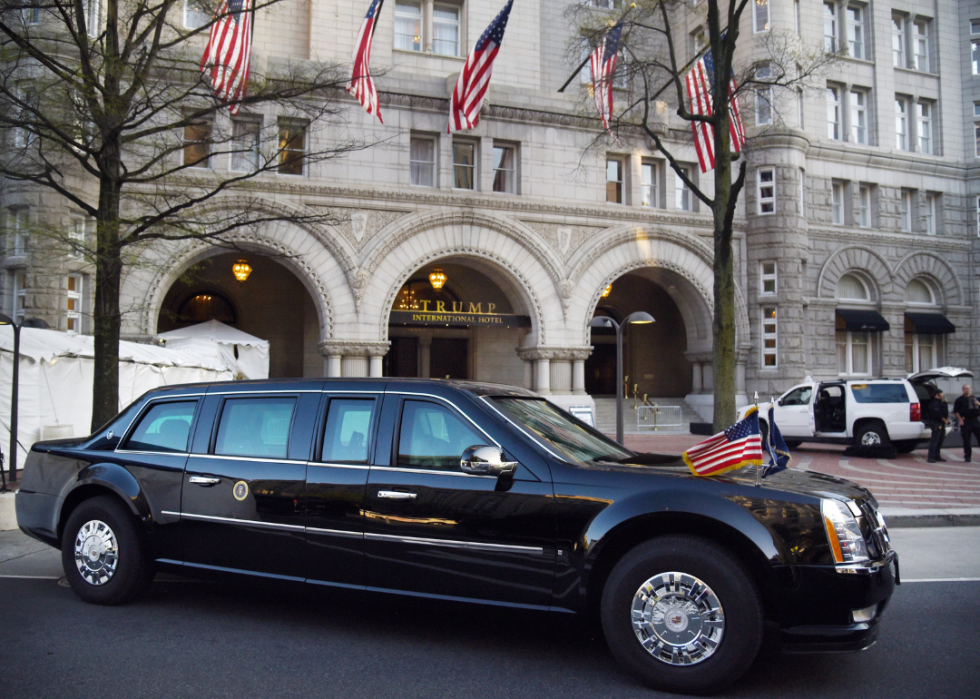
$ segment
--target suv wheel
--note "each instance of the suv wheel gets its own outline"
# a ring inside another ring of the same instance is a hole
[[[99,496],[82,502],[69,517],[63,533],[61,550],[64,572],[71,588],[84,601],[97,604],[113,605],[129,601],[152,581],[151,563],[143,548],[141,537],[132,516],[116,498],[111,496]]]
[[[879,423],[870,423],[862,426],[855,437],[855,442],[857,446],[871,447],[880,446],[886,446],[890,444],[887,432],[883,425]]]
[[[601,602],[601,619],[605,638],[615,658],[647,685],[662,691],[702,694],[714,693],[736,681],[749,667],[755,658],[762,639],[763,615],[759,592],[740,562],[719,546],[699,537],[678,535],[658,538],[639,545],[623,557],[612,571],[604,589]]]

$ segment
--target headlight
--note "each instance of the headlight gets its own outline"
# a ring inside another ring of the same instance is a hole
[[[848,564],[865,562],[869,560],[867,545],[862,535],[856,518],[846,503],[831,499],[822,499],[821,504],[821,509],[830,546],[835,562],[839,564]]]

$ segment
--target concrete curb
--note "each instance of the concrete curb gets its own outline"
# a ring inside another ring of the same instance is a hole
[[[15,493],[7,492],[9,493],[0,493],[0,531],[5,531],[17,529],[15,506]]]

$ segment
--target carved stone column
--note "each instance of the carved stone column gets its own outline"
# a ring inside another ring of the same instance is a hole
[[[430,365],[432,337],[428,335],[423,335],[419,337],[419,374],[420,378],[430,378]]]
[[[584,361],[592,351],[591,347],[534,347],[517,349],[517,353],[526,362],[534,363],[533,389],[537,392],[559,395],[584,394]]]
[[[710,393],[713,387],[712,374],[712,363],[713,359],[711,353],[699,352],[685,352],[685,358],[692,364],[692,394]]]
[[[337,341],[322,342],[319,346],[320,353],[328,359],[328,375],[335,375],[331,372],[339,369],[338,375],[344,377],[351,377],[382,376],[381,359],[387,352],[390,346],[390,342]]]

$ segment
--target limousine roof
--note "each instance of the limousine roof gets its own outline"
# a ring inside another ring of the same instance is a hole
[[[537,394],[523,388],[501,384],[451,379],[429,379],[386,377],[378,378],[348,378],[303,378],[236,381],[173,385],[151,390],[147,395],[183,395],[207,393],[245,393],[269,391],[335,391],[339,390],[362,391],[376,390],[389,392],[415,390],[439,393],[446,391],[460,391],[478,395],[537,397]]]

